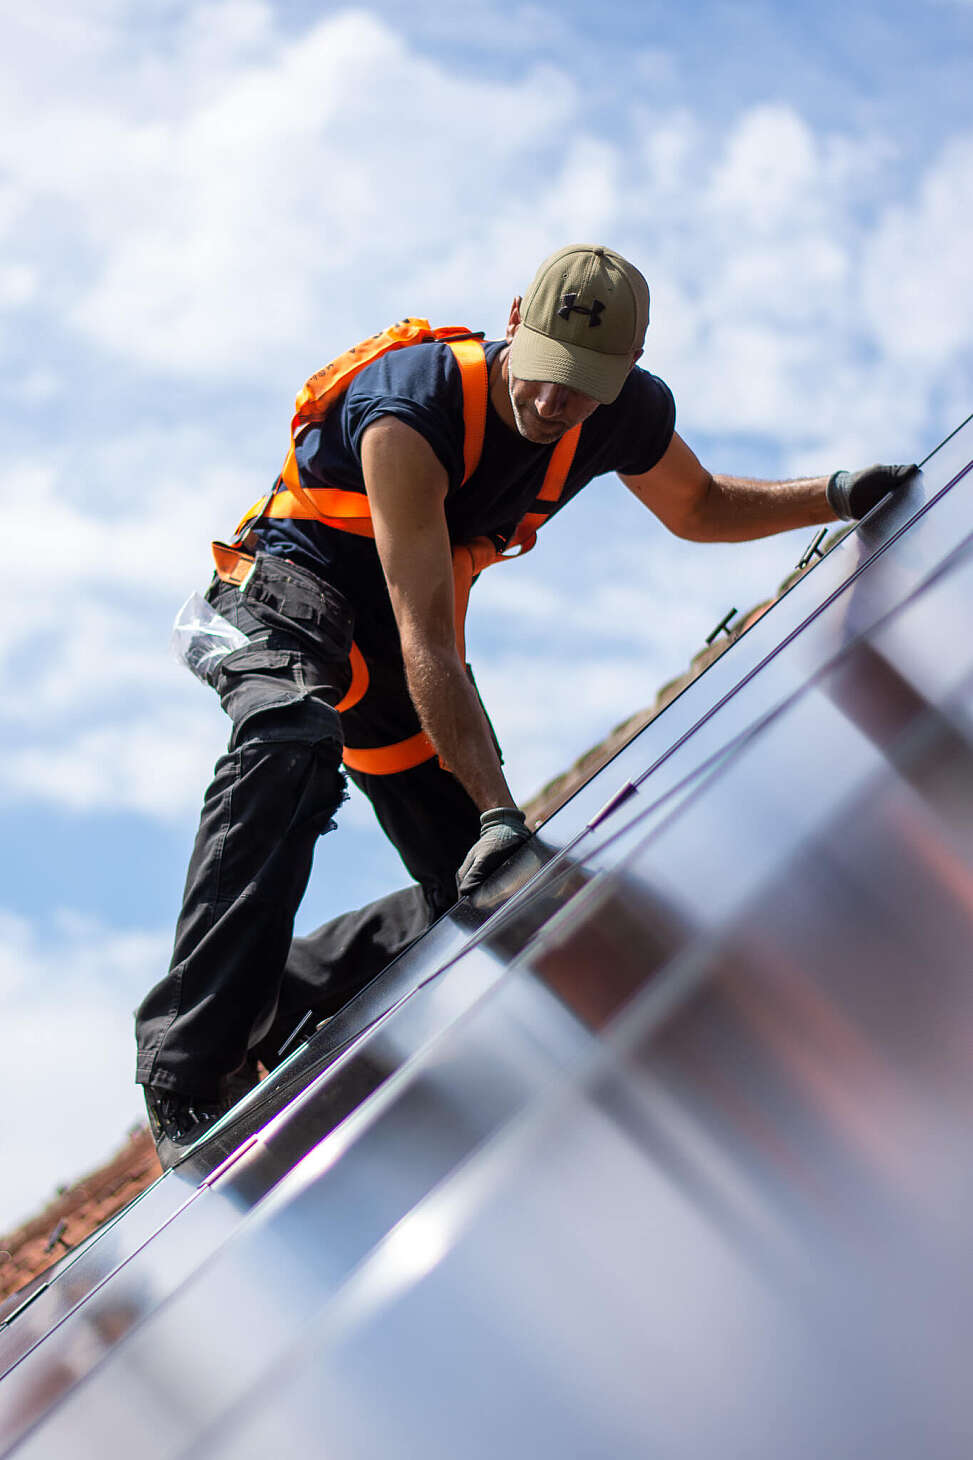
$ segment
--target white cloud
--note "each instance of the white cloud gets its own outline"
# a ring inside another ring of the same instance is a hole
[[[743,110],[722,146],[687,117],[672,122],[662,150],[646,147],[641,158],[649,177],[666,191],[661,225],[645,220],[656,251],[654,323],[649,338],[650,360],[676,387],[683,426],[723,438],[763,436],[779,440],[792,459],[794,444],[823,456],[853,435],[866,456],[879,455],[904,382],[893,354],[877,352],[872,318],[860,307],[870,239],[882,223],[875,199],[894,181],[894,151],[884,138],[817,134],[791,109],[780,104]],[[934,394],[954,363],[946,355],[928,366],[925,377],[911,375],[906,427],[927,417]],[[874,420],[858,418],[857,399],[879,395],[885,404]],[[675,183],[671,158],[679,158]]]
[[[709,189],[709,206],[716,213],[742,224],[748,232],[773,236],[783,228],[790,230],[818,204],[817,187],[821,171],[818,144],[808,125],[787,106],[759,106],[745,113],[729,138],[723,157],[713,172]]]
[[[79,809],[128,807],[161,818],[186,812],[226,731],[213,700],[164,658],[170,620],[180,601],[210,575],[208,547],[266,487],[283,453],[289,394],[321,356],[408,310],[500,329],[510,298],[546,252],[569,237],[608,238],[642,263],[654,293],[647,362],[675,387],[680,427],[713,470],[794,474],[919,455],[970,393],[970,310],[964,246],[973,218],[971,139],[955,138],[914,188],[901,182],[889,138],[820,131],[790,105],[743,105],[724,127],[683,109],[628,102],[669,71],[665,53],[635,54],[608,128],[597,129],[567,68],[548,64],[475,74],[439,62],[363,9],[331,15],[304,29],[286,27],[274,7],[245,0],[180,8],[145,32],[127,3],[100,0],[83,25],[56,0],[17,14],[2,62],[0,227],[12,245],[8,293],[19,317],[81,332],[64,346],[70,363],[40,361],[5,383],[7,400],[55,401],[89,372],[111,382],[114,352],[136,397],[124,418],[92,427],[48,413],[41,450],[2,463],[7,541],[33,544],[43,523],[43,553],[9,553],[0,587],[5,630],[0,656],[0,723],[15,737],[0,784],[4,797],[38,798]],[[623,679],[676,673],[732,596],[754,601],[775,587],[788,546],[702,549],[651,534],[644,549],[591,552],[596,532],[611,538],[614,518],[583,529],[580,504],[568,513],[592,556],[581,596],[571,550],[490,576],[480,595],[494,665],[514,664],[525,631],[554,665],[599,676],[601,661],[617,666],[602,684],[608,724],[634,707]],[[539,697],[535,727],[514,715],[507,738],[511,762],[529,757],[549,706]],[[34,119],[30,153],[14,144],[18,106]],[[143,768],[163,756],[172,795],[163,797]],[[604,726],[579,718],[573,753]],[[72,245],[52,244],[51,215]],[[206,414],[219,387],[220,419]]]
[[[3,381],[3,388],[26,404],[33,405],[52,400],[56,395],[60,386],[60,380],[55,372],[44,368],[31,370],[23,377],[15,381]]]
[[[441,253],[446,219],[466,217],[476,234],[493,198],[534,149],[552,145],[575,107],[569,78],[537,68],[513,84],[460,78],[409,50],[391,29],[361,11],[340,14],[295,37],[271,25],[266,8],[207,6],[206,23],[188,23],[169,58],[172,85],[169,114],[147,113],[144,99],[130,90],[100,103],[79,88],[38,109],[30,163],[9,149],[5,161],[36,197],[61,200],[88,246],[71,318],[97,341],[144,364],[187,375],[219,373],[248,378],[266,366],[268,353],[292,350],[296,328],[338,342],[402,310],[400,290],[386,268],[392,239],[401,260]],[[584,141],[571,161],[588,195],[587,211],[598,211],[605,195],[604,169],[592,143]],[[460,159],[475,157],[482,191],[473,206]],[[188,90],[178,74],[185,68],[207,75],[206,91]]]
[[[162,821],[181,821],[197,808],[221,747],[220,731],[225,741],[227,727],[217,724],[216,700],[209,700],[197,710],[167,705],[163,698],[146,713],[120,717],[113,723],[103,723],[59,744],[34,744],[6,753],[0,772],[0,798],[8,802],[51,803],[71,812],[99,810],[136,812]]]
[[[69,910],[52,915],[43,931],[15,913],[0,909],[0,995],[3,1001],[5,1099],[0,1117],[0,1137],[7,1176],[15,1172],[16,1180],[4,1180],[0,1230],[9,1230],[52,1195],[57,1182],[68,1183],[104,1159],[111,1144],[145,1114],[141,1098],[133,1083],[134,1051],[131,1010],[142,994],[163,972],[168,960],[169,936],[162,933],[113,931]]]
[[[12,265],[0,269],[0,310],[16,309],[26,304],[34,297],[37,287],[37,277],[35,271],[25,265]]]
[[[612,141],[600,140],[586,124],[582,97],[566,73],[550,65],[499,81],[459,75],[411,49],[391,27],[362,11],[344,12],[301,32],[287,32],[265,4],[229,3],[192,8],[162,49],[134,65],[142,85],[126,84],[101,101],[112,8],[102,7],[100,35],[75,83],[44,100],[30,162],[11,150],[8,159],[17,188],[68,206],[85,241],[71,316],[99,342],[141,364],[189,376],[222,373],[253,381],[326,339],[334,347],[403,310],[437,306],[459,315],[498,310],[541,253],[566,236],[611,236],[645,259],[658,299],[651,348],[673,345],[690,412],[716,430],[787,432],[834,399],[821,368],[822,352],[852,359],[864,377],[875,338],[891,350],[895,311],[872,302],[873,280],[891,273],[896,297],[912,294],[920,314],[931,290],[939,301],[962,259],[943,272],[929,265],[929,238],[901,243],[894,211],[875,237],[861,209],[894,159],[885,138],[817,134],[793,108],[778,103],[745,107],[723,135],[678,109],[658,116],[642,104],[618,115]],[[933,172],[922,205],[932,222],[969,219],[968,196],[938,198]],[[753,372],[763,377],[744,402],[717,384]],[[927,329],[926,356],[962,340],[962,318],[946,337]],[[633,79],[647,63],[635,55]]]
[[[861,285],[864,312],[884,356],[909,363],[916,370],[927,374],[959,358],[964,361],[967,381],[973,365],[973,290],[970,286],[970,238],[973,227],[973,135],[950,142],[926,173],[914,198],[887,208],[866,244],[862,258]]]
[[[204,436],[190,432],[181,443],[177,433],[120,439],[99,472],[89,449],[86,462],[104,486],[104,500],[84,510],[73,471],[21,462],[12,465],[4,485],[9,540],[33,542],[38,521],[44,524],[42,553],[9,553],[0,585],[0,605],[6,626],[0,647],[0,729],[5,739],[0,769],[0,801],[57,805],[70,811],[127,810],[171,822],[192,813],[228,731],[214,696],[167,656],[171,622],[179,603],[193,586],[205,584],[211,572],[206,527],[232,523],[247,495],[246,473],[213,472],[199,491],[194,467],[179,471],[179,457],[199,458]],[[176,470],[171,478],[165,465],[167,451]],[[131,491],[132,480],[149,490]]]
[[[156,428],[119,436],[103,447],[86,444],[80,456],[58,446],[52,465],[14,459],[0,475],[8,542],[36,543],[38,522],[43,524],[42,542],[32,552],[8,553],[0,583],[0,608],[6,623],[0,647],[0,669],[8,690],[0,699],[0,720],[46,730],[78,723],[78,715],[118,715],[126,706],[140,709],[157,697],[179,695],[178,685],[191,685],[184,670],[178,678],[166,658],[171,621],[181,601],[193,587],[205,585],[212,573],[209,538],[228,531],[245,506],[258,496],[269,474],[244,464],[200,467],[210,444],[202,427],[179,430]]]

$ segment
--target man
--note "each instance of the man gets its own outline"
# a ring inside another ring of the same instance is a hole
[[[169,974],[149,993],[138,1014],[139,1072],[161,1158],[168,1166],[253,1083],[256,1058],[273,1063],[285,1033],[308,1010],[317,1020],[335,1012],[456,899],[473,890],[527,838],[489,726],[457,643],[457,585],[511,547],[530,547],[534,528],[594,477],[611,470],[674,534],[697,541],[743,540],[844,517],[859,517],[913,470],[894,466],[772,484],[710,474],[674,431],[675,407],[666,384],[637,366],[648,321],[649,289],[637,269],[607,247],[565,247],[542,264],[525,297],[513,300],[505,342],[431,340],[386,353],[358,372],[329,409],[315,410],[311,377],[295,422],[292,452],[271,496],[246,520],[257,558],[240,572],[224,563],[206,597],[248,640],[209,672],[234,728],[204,802]],[[344,797],[340,757],[346,762],[417,884],[292,942],[292,924],[309,876],[313,847]]]

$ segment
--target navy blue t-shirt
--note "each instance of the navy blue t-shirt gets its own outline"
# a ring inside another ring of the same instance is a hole
[[[452,352],[445,343],[429,342],[386,354],[359,373],[338,405],[319,424],[305,430],[298,441],[297,454],[303,484],[364,491],[360,452],[363,433],[375,421],[390,414],[404,421],[427,440],[446,471],[449,485],[444,508],[451,542],[458,543],[483,535],[510,536],[539,493],[554,446],[529,443],[503,421],[490,402],[480,463],[468,481],[462,485],[464,430],[461,375]],[[612,471],[635,475],[652,469],[664,454],[673,436],[676,406],[665,382],[637,367],[630,373],[615,403],[599,406],[584,423],[558,508],[562,507],[594,477]],[[257,529],[262,548],[308,567],[338,588],[352,602],[360,628],[364,619],[394,630],[394,620],[374,540],[335,530],[322,523],[292,519],[265,519]],[[486,342],[487,366],[491,366],[503,342]]]

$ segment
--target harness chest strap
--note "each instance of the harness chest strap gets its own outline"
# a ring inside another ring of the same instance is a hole
[[[524,555],[534,547],[538,528],[546,521],[548,513],[528,513],[513,534],[510,549],[500,550],[492,539],[484,536],[453,547],[454,613],[458,652],[465,663],[465,621],[473,581],[486,567]],[[364,774],[395,774],[412,768],[434,757],[436,750],[423,731],[403,741],[377,748],[344,747],[343,758],[347,766]],[[575,427],[562,438],[552,454],[537,501],[555,505],[560,499],[577,447],[581,427]],[[253,556],[226,544],[213,543],[218,575],[225,581],[240,585],[253,567]],[[348,690],[336,707],[340,714],[360,703],[369,686],[369,670],[357,644],[352,643],[349,657],[352,675]]]
[[[545,522],[549,513],[527,514],[510,540],[513,550],[500,550],[490,537],[479,537],[467,543],[454,546],[452,554],[454,585],[454,619],[460,660],[465,662],[465,621],[473,580],[486,568],[498,562],[509,561],[531,550],[536,542],[537,528]],[[393,774],[410,769],[434,757],[437,753],[430,739],[421,731],[406,740],[387,746],[368,749],[345,746],[343,756],[346,766],[365,774]],[[556,505],[562,493],[576,450],[581,428],[577,425],[562,437],[552,454],[537,501]],[[361,660],[364,677],[359,693],[355,694],[354,662],[352,687],[336,708],[341,712],[352,707],[364,694],[368,686],[367,665]]]
[[[309,380],[298,397],[292,425],[292,442],[281,474],[269,496],[256,503],[240,521],[232,544],[212,543],[217,575],[224,581],[242,587],[253,566],[254,557],[242,544],[251,526],[262,517],[316,520],[344,532],[375,538],[366,494],[329,487],[305,488],[300,481],[295,448],[299,432],[323,416],[363,366],[383,352],[433,338],[442,339],[452,351],[461,373],[464,426],[464,484],[475,471],[482,453],[488,407],[489,377],[482,340],[463,329],[432,331],[425,320],[408,320],[348,353]],[[536,533],[559,501],[574,457],[581,426],[567,432],[554,449],[535,506],[542,504],[549,510],[526,514],[503,550],[486,536],[453,548],[454,612],[459,657],[465,662],[465,621],[472,581],[484,568],[530,551],[536,543]],[[345,747],[343,759],[350,768],[369,774],[394,774],[422,763],[437,754],[430,740],[422,731],[404,741],[373,749]],[[336,709],[343,713],[361,701],[368,689],[370,672],[356,644],[350,648],[351,683]],[[386,341],[382,348],[370,348],[377,341]]]
[[[454,602],[454,618],[460,659],[465,662],[465,623],[473,580],[486,568],[498,562],[511,560],[532,550],[536,543],[537,531],[546,521],[561,497],[576,451],[581,429],[579,424],[564,434],[554,448],[535,505],[542,503],[550,509],[545,512],[530,512],[522,518],[506,547],[500,550],[490,537],[480,537],[453,548]]]

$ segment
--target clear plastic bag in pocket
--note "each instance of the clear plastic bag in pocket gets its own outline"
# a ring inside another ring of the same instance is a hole
[[[170,648],[174,656],[183,663],[204,683],[212,684],[220,661],[228,654],[250,642],[247,635],[214,610],[199,592],[190,596],[179,610],[173,625]]]

